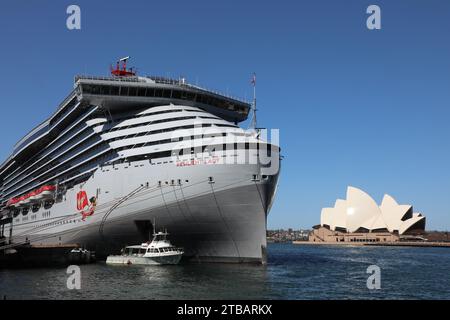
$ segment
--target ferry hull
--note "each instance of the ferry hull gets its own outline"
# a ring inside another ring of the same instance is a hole
[[[106,260],[106,264],[119,265],[174,265],[179,263],[181,259],[182,255],[181,254],[177,255],[173,255],[160,257],[150,258],[146,257],[126,256],[108,256]]]

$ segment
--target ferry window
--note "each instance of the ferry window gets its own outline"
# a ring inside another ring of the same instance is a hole
[[[171,90],[163,90],[163,96],[166,98],[170,98],[171,96]]]
[[[156,89],[155,92],[155,97],[162,97],[163,95],[163,91],[160,89]]]

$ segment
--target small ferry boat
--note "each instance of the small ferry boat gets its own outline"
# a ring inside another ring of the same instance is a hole
[[[158,232],[153,235],[153,240],[149,243],[143,243],[140,245],[134,245],[125,247],[121,252],[121,255],[111,255],[107,257],[106,264],[124,264],[129,265],[133,264],[144,265],[157,265],[178,264],[184,252],[183,248],[174,247],[167,238],[169,234],[166,232]]]

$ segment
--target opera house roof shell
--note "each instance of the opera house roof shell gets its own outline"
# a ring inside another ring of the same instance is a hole
[[[329,227],[332,231],[357,232],[384,232],[388,231],[392,233],[397,232],[401,235],[413,230],[425,230],[425,217],[419,213],[413,213],[413,209],[411,205],[399,205],[394,198],[386,194],[383,198],[382,202],[380,206],[375,202],[375,200],[362,190],[349,186],[347,189],[346,200],[337,199],[333,208],[323,208],[321,214],[321,226]]]

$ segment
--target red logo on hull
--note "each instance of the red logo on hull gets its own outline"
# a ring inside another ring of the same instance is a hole
[[[77,194],[77,210],[81,212],[82,217],[82,221],[85,221],[86,217],[93,215],[94,212],[96,207],[96,197],[91,197],[89,200],[85,191],[79,191]]]

